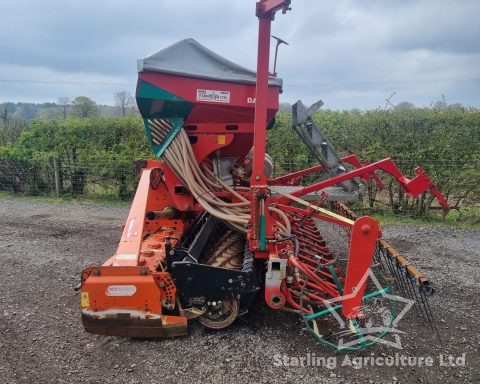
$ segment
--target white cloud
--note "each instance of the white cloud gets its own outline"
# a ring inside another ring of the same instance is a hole
[[[113,102],[113,92],[116,90],[134,87],[135,81],[133,77],[130,79],[118,76],[112,76],[88,72],[73,72],[55,71],[46,67],[42,67],[4,64],[0,64],[0,100],[16,102],[28,101],[37,102],[54,102],[60,97],[65,97],[74,98],[81,95],[86,95],[102,102],[112,104]],[[102,99],[95,97],[95,95],[103,95]]]
[[[271,32],[289,41],[290,46],[281,46],[277,70],[284,79],[285,87],[282,99],[289,102],[303,97],[308,104],[321,97],[329,108],[373,108],[383,104],[392,91],[398,91],[393,103],[408,100],[418,105],[427,105],[445,94],[449,102],[460,102],[467,105],[480,106],[478,65],[480,57],[480,23],[476,20],[480,10],[480,2],[475,0],[454,1],[448,0],[395,1],[391,0],[339,0],[334,2],[326,0],[292,0],[292,12],[277,15]],[[51,81],[76,77],[85,84],[42,85],[0,82],[0,100],[53,100],[69,92],[84,94],[102,103],[110,103],[113,92],[119,88],[134,91],[136,75],[136,60],[186,37],[191,37],[229,59],[247,67],[255,69],[257,28],[254,12],[255,0],[216,0],[194,1],[187,0],[151,2],[147,0],[85,1],[63,0],[3,0],[2,7],[3,18],[0,27],[0,64],[11,69],[1,72],[0,80],[13,79],[13,75],[32,80],[45,75],[38,68],[48,69]],[[114,79],[125,84],[97,84],[110,82],[92,79]],[[26,66],[36,69],[22,73]]]

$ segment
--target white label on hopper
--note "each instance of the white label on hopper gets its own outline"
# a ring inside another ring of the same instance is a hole
[[[205,89],[197,89],[196,100],[199,101],[213,102],[222,103],[230,103],[230,92],[228,91],[209,90]]]

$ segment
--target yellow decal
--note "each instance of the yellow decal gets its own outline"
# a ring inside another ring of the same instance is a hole
[[[81,292],[81,307],[88,307],[90,306],[89,297],[89,293],[87,292]]]
[[[218,135],[217,140],[218,144],[224,145],[226,142],[226,140],[225,135]]]

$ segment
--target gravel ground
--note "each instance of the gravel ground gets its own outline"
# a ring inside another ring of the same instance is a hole
[[[365,350],[360,356],[386,357],[398,353],[409,356],[433,356],[433,367],[362,367],[344,365],[354,354],[334,353],[301,330],[301,324],[293,315],[267,310],[259,301],[252,312],[225,330],[216,332],[206,331],[196,323],[191,323],[189,336],[173,339],[144,340],[98,336],[85,333],[82,328],[78,304],[79,298],[72,289],[78,284],[81,269],[87,264],[100,263],[110,256],[115,250],[128,209],[123,207],[92,206],[38,202],[14,198],[0,198],[0,293],[0,383],[103,383],[198,382],[253,383],[293,382],[314,383],[480,383],[480,359],[478,351],[480,343],[480,307],[477,290],[480,273],[480,231],[447,228],[391,225],[383,229],[384,236],[402,253],[420,266],[434,284],[437,291],[431,302],[436,315],[441,339],[433,335],[427,324],[411,310],[398,326],[406,332],[402,337],[403,350],[381,345]],[[315,367],[276,366],[275,354],[306,358],[308,353],[312,356],[328,358],[337,367],[331,370],[323,364]],[[439,355],[458,357],[465,353],[465,366],[442,366]]]

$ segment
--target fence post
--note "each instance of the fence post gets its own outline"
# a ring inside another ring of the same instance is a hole
[[[59,197],[60,196],[61,188],[60,182],[61,184],[60,175],[60,168],[59,161],[56,157],[53,161],[54,163],[55,184],[55,191],[56,197]]]

